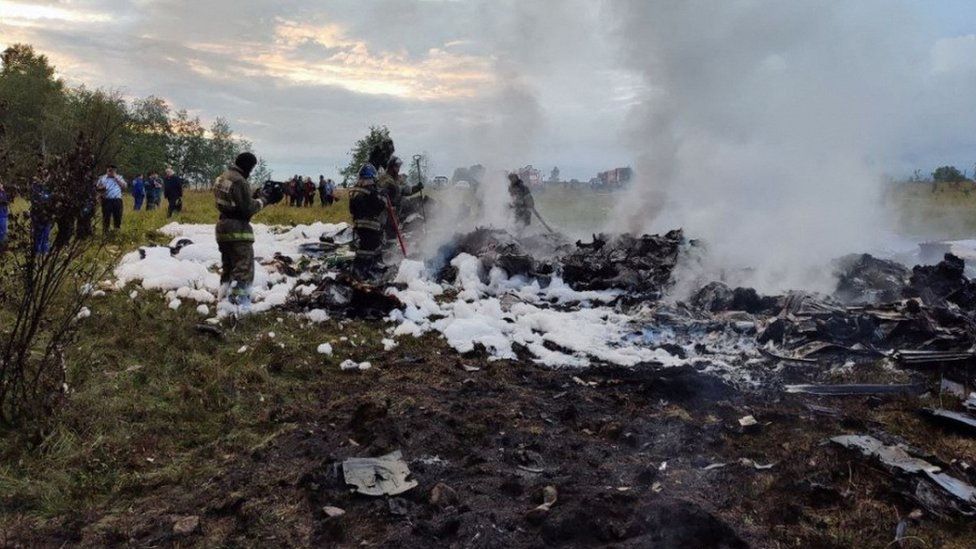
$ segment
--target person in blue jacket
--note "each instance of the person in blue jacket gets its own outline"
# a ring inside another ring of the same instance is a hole
[[[4,251],[6,247],[9,213],[9,204],[12,198],[7,193],[5,190],[2,182],[0,182],[0,252]]]
[[[51,194],[45,186],[41,177],[35,178],[31,186],[31,202],[30,213],[32,232],[33,251],[37,255],[46,255],[50,250],[51,216]]]
[[[140,211],[142,207],[144,199],[146,198],[146,189],[143,174],[138,174],[132,184],[132,193],[134,200],[134,211]]]

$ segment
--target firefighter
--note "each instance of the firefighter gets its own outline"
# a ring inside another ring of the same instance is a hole
[[[254,277],[254,234],[250,222],[251,218],[265,206],[278,203],[283,199],[284,193],[280,186],[271,186],[269,190],[259,189],[252,194],[247,179],[257,163],[256,157],[249,151],[240,154],[215,182],[214,189],[215,201],[220,215],[216,228],[216,238],[221,255],[221,286],[218,299],[228,298],[231,304],[236,305],[240,313],[249,312],[251,303],[250,292]]]
[[[362,278],[369,279],[379,274],[382,263],[382,246],[384,241],[383,226],[383,217],[386,212],[385,194],[377,185],[378,174],[372,163],[367,163],[360,170],[357,183],[349,192],[349,207],[353,220],[355,258],[353,264],[353,271]]]
[[[385,172],[379,175],[376,183],[377,187],[383,195],[385,201],[387,199],[392,206],[393,211],[399,215],[397,207],[400,202],[400,189],[398,181],[399,173],[402,162],[398,157],[392,156],[387,163]],[[384,210],[384,214],[381,215],[381,223],[384,227],[385,234],[388,239],[396,239],[396,230],[393,223],[394,220],[389,219],[388,213]]]
[[[528,227],[531,223],[531,216],[534,209],[534,200],[530,190],[516,173],[512,173],[508,175],[509,181],[509,185],[508,189],[511,200],[510,206],[513,212],[517,228],[522,229]]]

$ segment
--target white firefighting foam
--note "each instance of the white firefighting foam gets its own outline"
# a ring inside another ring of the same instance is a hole
[[[388,290],[405,304],[404,310],[395,310],[387,320],[396,324],[392,337],[418,336],[430,332],[440,333],[451,347],[462,353],[472,351],[480,343],[493,359],[514,359],[520,346],[538,363],[555,367],[584,367],[596,362],[630,366],[646,361],[674,365],[684,362],[661,349],[650,349],[635,337],[634,319],[608,306],[620,293],[615,291],[575,291],[556,277],[544,288],[535,280],[508,276],[498,268],[485,273],[478,258],[464,253],[451,260],[459,272],[454,286],[433,282],[421,261],[403,260],[394,280],[406,288]],[[174,255],[168,247],[149,247],[125,255],[115,272],[119,289],[131,283],[146,289],[165,292],[166,302],[181,300],[207,305],[217,303],[220,256],[214,236],[214,226],[171,223],[160,230],[173,238],[170,246],[175,248],[182,239],[191,240]],[[319,242],[319,236],[336,237],[349,226],[318,223],[283,230],[255,224],[255,280],[252,292],[254,312],[262,312],[284,305],[290,292],[304,290],[303,275],[296,277],[283,274],[269,260],[278,254],[296,259],[301,258],[300,245]],[[216,315],[223,318],[234,311],[225,301],[216,305]],[[329,317],[323,310],[305,314],[309,320],[320,322]]]

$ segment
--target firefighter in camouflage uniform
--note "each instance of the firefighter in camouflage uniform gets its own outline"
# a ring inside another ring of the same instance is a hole
[[[254,277],[254,234],[250,222],[251,218],[265,206],[278,203],[283,197],[283,190],[278,186],[258,190],[252,193],[247,180],[258,159],[251,153],[246,152],[240,154],[215,182],[214,189],[215,201],[220,215],[216,228],[216,238],[221,255],[221,286],[218,300],[225,297],[243,313],[249,312],[251,302],[250,292]]]
[[[535,207],[534,203],[534,199],[529,188],[515,172],[509,175],[509,187],[508,189],[511,200],[510,207],[513,213],[515,220],[517,229],[521,230],[531,225],[532,213]]]
[[[379,274],[382,261],[382,247],[384,240],[384,217],[387,211],[385,194],[377,185],[378,174],[374,166],[368,162],[360,170],[357,184],[349,191],[349,206],[353,221],[355,258],[353,264],[354,272],[363,279],[370,279]]]

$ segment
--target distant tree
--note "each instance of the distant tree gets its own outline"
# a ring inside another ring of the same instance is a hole
[[[935,183],[957,183],[966,180],[965,175],[953,166],[941,166],[932,173],[932,178]]]
[[[390,137],[389,129],[385,126],[371,126],[367,135],[361,139],[357,141],[349,153],[351,158],[349,163],[344,169],[340,170],[340,174],[343,178],[343,183],[348,183],[357,179],[359,170],[368,160],[369,154],[372,148]],[[381,165],[376,168],[382,168]]]
[[[123,131],[129,121],[128,107],[119,92],[108,92],[101,90],[92,90],[83,86],[72,90],[68,95],[66,119],[76,131],[83,135],[89,140],[91,152],[94,156],[96,172],[102,171],[110,164],[117,164],[122,157],[122,151],[128,144],[127,136]]]
[[[212,122],[203,150],[203,156],[200,168],[203,183],[208,184],[214,181],[233,160],[240,151],[241,147],[237,141],[229,124],[225,119],[218,117]]]
[[[0,149],[4,150],[8,160],[0,168],[0,178],[24,180],[35,174],[41,165],[74,149],[80,135],[95,158],[95,171],[100,172],[109,164],[117,164],[125,176],[171,167],[193,185],[210,184],[239,151],[251,150],[251,144],[237,137],[226,119],[217,117],[207,130],[198,117],[191,117],[184,109],[174,113],[163,99],[152,96],[127,103],[119,92],[84,87],[68,88],[55,76],[56,72],[46,56],[37,54],[30,45],[14,44],[0,53],[0,123],[6,130],[0,136]]]
[[[253,185],[259,185],[273,178],[273,172],[269,169],[265,160],[259,157],[258,162],[249,179]]]
[[[24,44],[14,44],[0,53],[0,104],[5,107],[0,112],[0,123],[6,130],[0,144],[7,153],[7,165],[3,169],[11,177],[26,177],[36,172],[45,155],[50,154],[53,141],[62,141],[55,136],[63,135],[67,129],[61,121],[65,104],[65,86],[60,79],[55,78],[55,69],[49,62],[46,56],[37,54],[31,46]]]
[[[173,138],[173,132],[170,121],[170,108],[164,100],[154,96],[133,101],[125,134],[127,144],[120,159],[116,162],[125,174],[144,173],[155,171],[162,172],[167,165],[169,151]]]
[[[205,130],[200,121],[199,117],[190,118],[186,110],[179,110],[171,121],[171,126],[173,134],[169,150],[167,155],[168,165],[191,183],[198,183],[203,181],[205,172],[202,168],[206,154],[206,143]]]
[[[553,168],[550,174],[550,176],[549,181],[553,183],[557,183],[561,180],[559,179],[560,175],[560,171],[558,167],[558,166]]]

